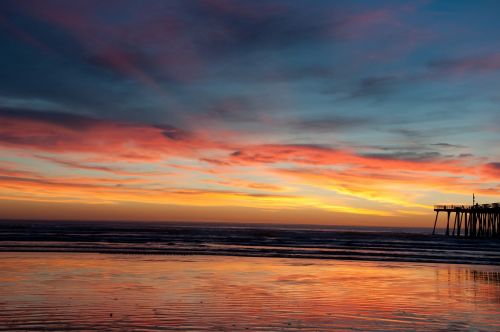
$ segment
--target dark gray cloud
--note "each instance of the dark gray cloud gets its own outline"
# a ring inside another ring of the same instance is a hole
[[[338,77],[333,65],[307,65],[301,66],[277,64],[274,64],[270,67],[261,66],[243,67],[236,68],[232,67],[224,67],[214,74],[219,78],[222,78],[231,82],[233,81],[251,83],[294,83],[307,80],[316,81],[321,81],[327,84]]]
[[[338,84],[321,90],[321,93],[327,95],[335,95],[340,96],[340,100],[349,101],[359,99],[370,99],[376,101],[385,101],[397,96],[402,91],[406,89],[409,85],[418,84],[425,80],[425,76],[421,74],[417,74],[410,72],[396,74],[368,76],[358,78],[353,80],[345,76],[339,75],[337,76],[342,77],[342,84]],[[331,84],[330,82],[326,82],[326,84]]]
[[[291,121],[288,124],[295,128],[300,130],[321,132],[326,131],[337,131],[346,130],[368,125],[373,125],[374,121],[371,117],[365,117],[361,118],[357,117],[341,116],[329,116],[329,117]]]
[[[455,144],[443,143],[433,143],[432,146],[434,146],[442,148],[463,148],[466,146],[462,145]]]
[[[238,53],[261,50],[265,48],[279,49],[302,43],[308,43],[324,37],[324,25],[327,18],[326,13],[321,11],[322,6],[304,6],[303,2],[274,1],[266,2],[220,1],[209,1],[205,2],[192,2],[187,5],[186,17],[203,22],[192,33],[196,38],[203,39],[203,47],[208,54],[219,55],[223,53]],[[312,14],[316,19],[310,20]]]
[[[500,171],[500,162],[491,162],[493,163],[489,163],[486,165],[493,169]]]
[[[188,139],[192,137],[192,134],[187,131],[184,130],[173,126],[167,125],[155,125],[154,127],[161,129],[164,136],[171,140],[178,141],[180,141]]]
[[[43,122],[52,124],[74,130],[83,130],[98,124],[100,120],[95,119],[80,115],[67,113],[48,111],[39,111],[24,109],[0,108],[0,118],[9,119],[27,120],[32,121]]]
[[[351,98],[363,97],[370,96],[381,96],[386,95],[391,92],[395,85],[398,81],[398,77],[390,75],[386,76],[380,76],[368,77],[364,78],[360,81],[358,85],[351,94]]]
[[[366,157],[387,160],[397,160],[417,162],[424,161],[429,161],[439,159],[443,157],[439,152],[430,151],[426,152],[402,151],[397,152],[387,153],[373,153],[363,154],[360,156]]]
[[[400,135],[412,140],[423,138],[425,136],[423,132],[419,130],[406,128],[399,128],[397,129],[393,129],[392,132],[396,134]]]

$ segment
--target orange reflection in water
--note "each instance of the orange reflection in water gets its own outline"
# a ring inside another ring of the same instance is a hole
[[[4,329],[117,329],[173,329],[178,327],[194,330],[328,330],[332,329],[389,330],[483,329],[497,331],[500,327],[500,271],[499,267],[402,263],[349,262],[322,260],[199,256],[171,256],[22,253],[1,253],[0,258],[0,327]]]

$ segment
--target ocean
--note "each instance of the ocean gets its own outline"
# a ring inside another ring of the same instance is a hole
[[[500,241],[496,239],[468,239],[448,237],[441,235],[431,236],[432,229],[426,228],[354,227],[337,226],[284,225],[202,223],[91,222],[51,221],[2,221],[0,225],[0,251],[80,252],[134,254],[207,255],[308,258],[385,261],[430,262],[500,265]]]

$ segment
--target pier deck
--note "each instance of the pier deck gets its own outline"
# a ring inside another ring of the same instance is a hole
[[[450,236],[478,238],[500,238],[500,203],[493,203],[489,204],[461,205],[434,205],[434,211],[436,212],[436,216],[433,230],[433,234],[435,234],[436,227],[438,220],[439,213],[444,211],[447,215],[447,221],[445,235]],[[453,228],[451,231],[450,216],[454,213],[453,222]]]

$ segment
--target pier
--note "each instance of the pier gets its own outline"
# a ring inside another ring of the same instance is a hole
[[[434,210],[436,214],[433,231],[433,235],[435,234],[439,213],[443,212],[447,214],[447,220],[445,234],[447,236],[451,236],[473,238],[500,238],[500,203],[493,203],[489,204],[459,205],[435,205]],[[452,221],[450,225],[450,216]]]

